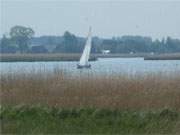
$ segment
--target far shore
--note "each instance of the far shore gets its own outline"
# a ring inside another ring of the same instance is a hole
[[[165,54],[153,55],[144,57],[144,60],[180,60],[180,53],[174,53],[172,54]]]
[[[29,62],[46,61],[79,61],[80,57],[80,54],[76,54],[68,53],[66,54],[62,53],[52,54],[49,53],[45,54],[1,54],[0,57],[0,62]],[[89,60],[91,61],[95,61],[97,58],[93,56],[91,56]]]
[[[81,54],[77,53],[56,53],[54,54],[50,53],[46,53],[48,54],[0,54],[0,62],[29,62],[46,61],[79,61]],[[91,54],[89,61],[95,61],[99,58],[130,58],[141,57],[145,59],[143,60],[180,60],[180,53],[164,54],[154,54],[154,55],[147,53],[143,53],[125,54],[121,54],[117,53],[119,54]]]

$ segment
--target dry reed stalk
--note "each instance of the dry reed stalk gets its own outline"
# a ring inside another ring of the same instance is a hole
[[[39,104],[52,106],[67,107],[99,107],[131,109],[146,109],[169,108],[180,109],[180,77],[179,73],[170,76],[159,74],[154,75],[149,75],[141,76],[137,75],[130,77],[124,75],[100,76],[85,76],[71,76],[62,72],[57,70],[53,73],[20,74],[2,75],[0,82],[1,88],[0,88],[2,104],[6,105],[29,104]]]

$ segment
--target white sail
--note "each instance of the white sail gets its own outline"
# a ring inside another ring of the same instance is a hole
[[[92,41],[91,36],[91,28],[90,26],[89,31],[86,43],[84,48],[83,53],[80,59],[79,65],[81,66],[85,66],[88,65],[88,60],[90,56],[91,46],[91,39]]]

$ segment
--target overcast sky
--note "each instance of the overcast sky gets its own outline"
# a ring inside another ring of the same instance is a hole
[[[91,25],[93,29],[93,35],[95,36],[106,37],[110,38],[114,36],[131,35],[135,35],[150,36],[154,38],[160,38],[164,37],[169,36],[176,38],[180,38],[180,1],[165,1],[167,2],[151,0],[137,1],[133,2],[129,0],[130,1],[104,0],[91,0],[84,2],[80,0],[28,0],[1,0],[1,31],[0,35],[7,33],[12,26],[17,25],[21,25],[30,27],[34,29],[36,33],[36,36],[47,35],[61,35],[67,30],[77,35],[86,37],[89,25]]]

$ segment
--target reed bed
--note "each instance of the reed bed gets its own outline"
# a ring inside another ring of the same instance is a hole
[[[51,106],[55,107],[70,108],[84,107],[103,108],[133,109],[134,110],[140,109],[144,110],[149,109],[155,109],[170,108],[174,109],[179,110],[180,106],[180,73],[176,72],[170,75],[165,74],[161,73],[157,74],[138,75],[129,76],[112,74],[114,75],[101,75],[97,76],[92,74],[88,74],[72,75],[61,70],[55,69],[54,72],[49,73],[44,71],[44,72],[29,73],[29,74],[24,73],[2,74],[0,80],[0,87],[1,105],[17,105],[21,104],[30,105],[38,105],[36,104]]]

